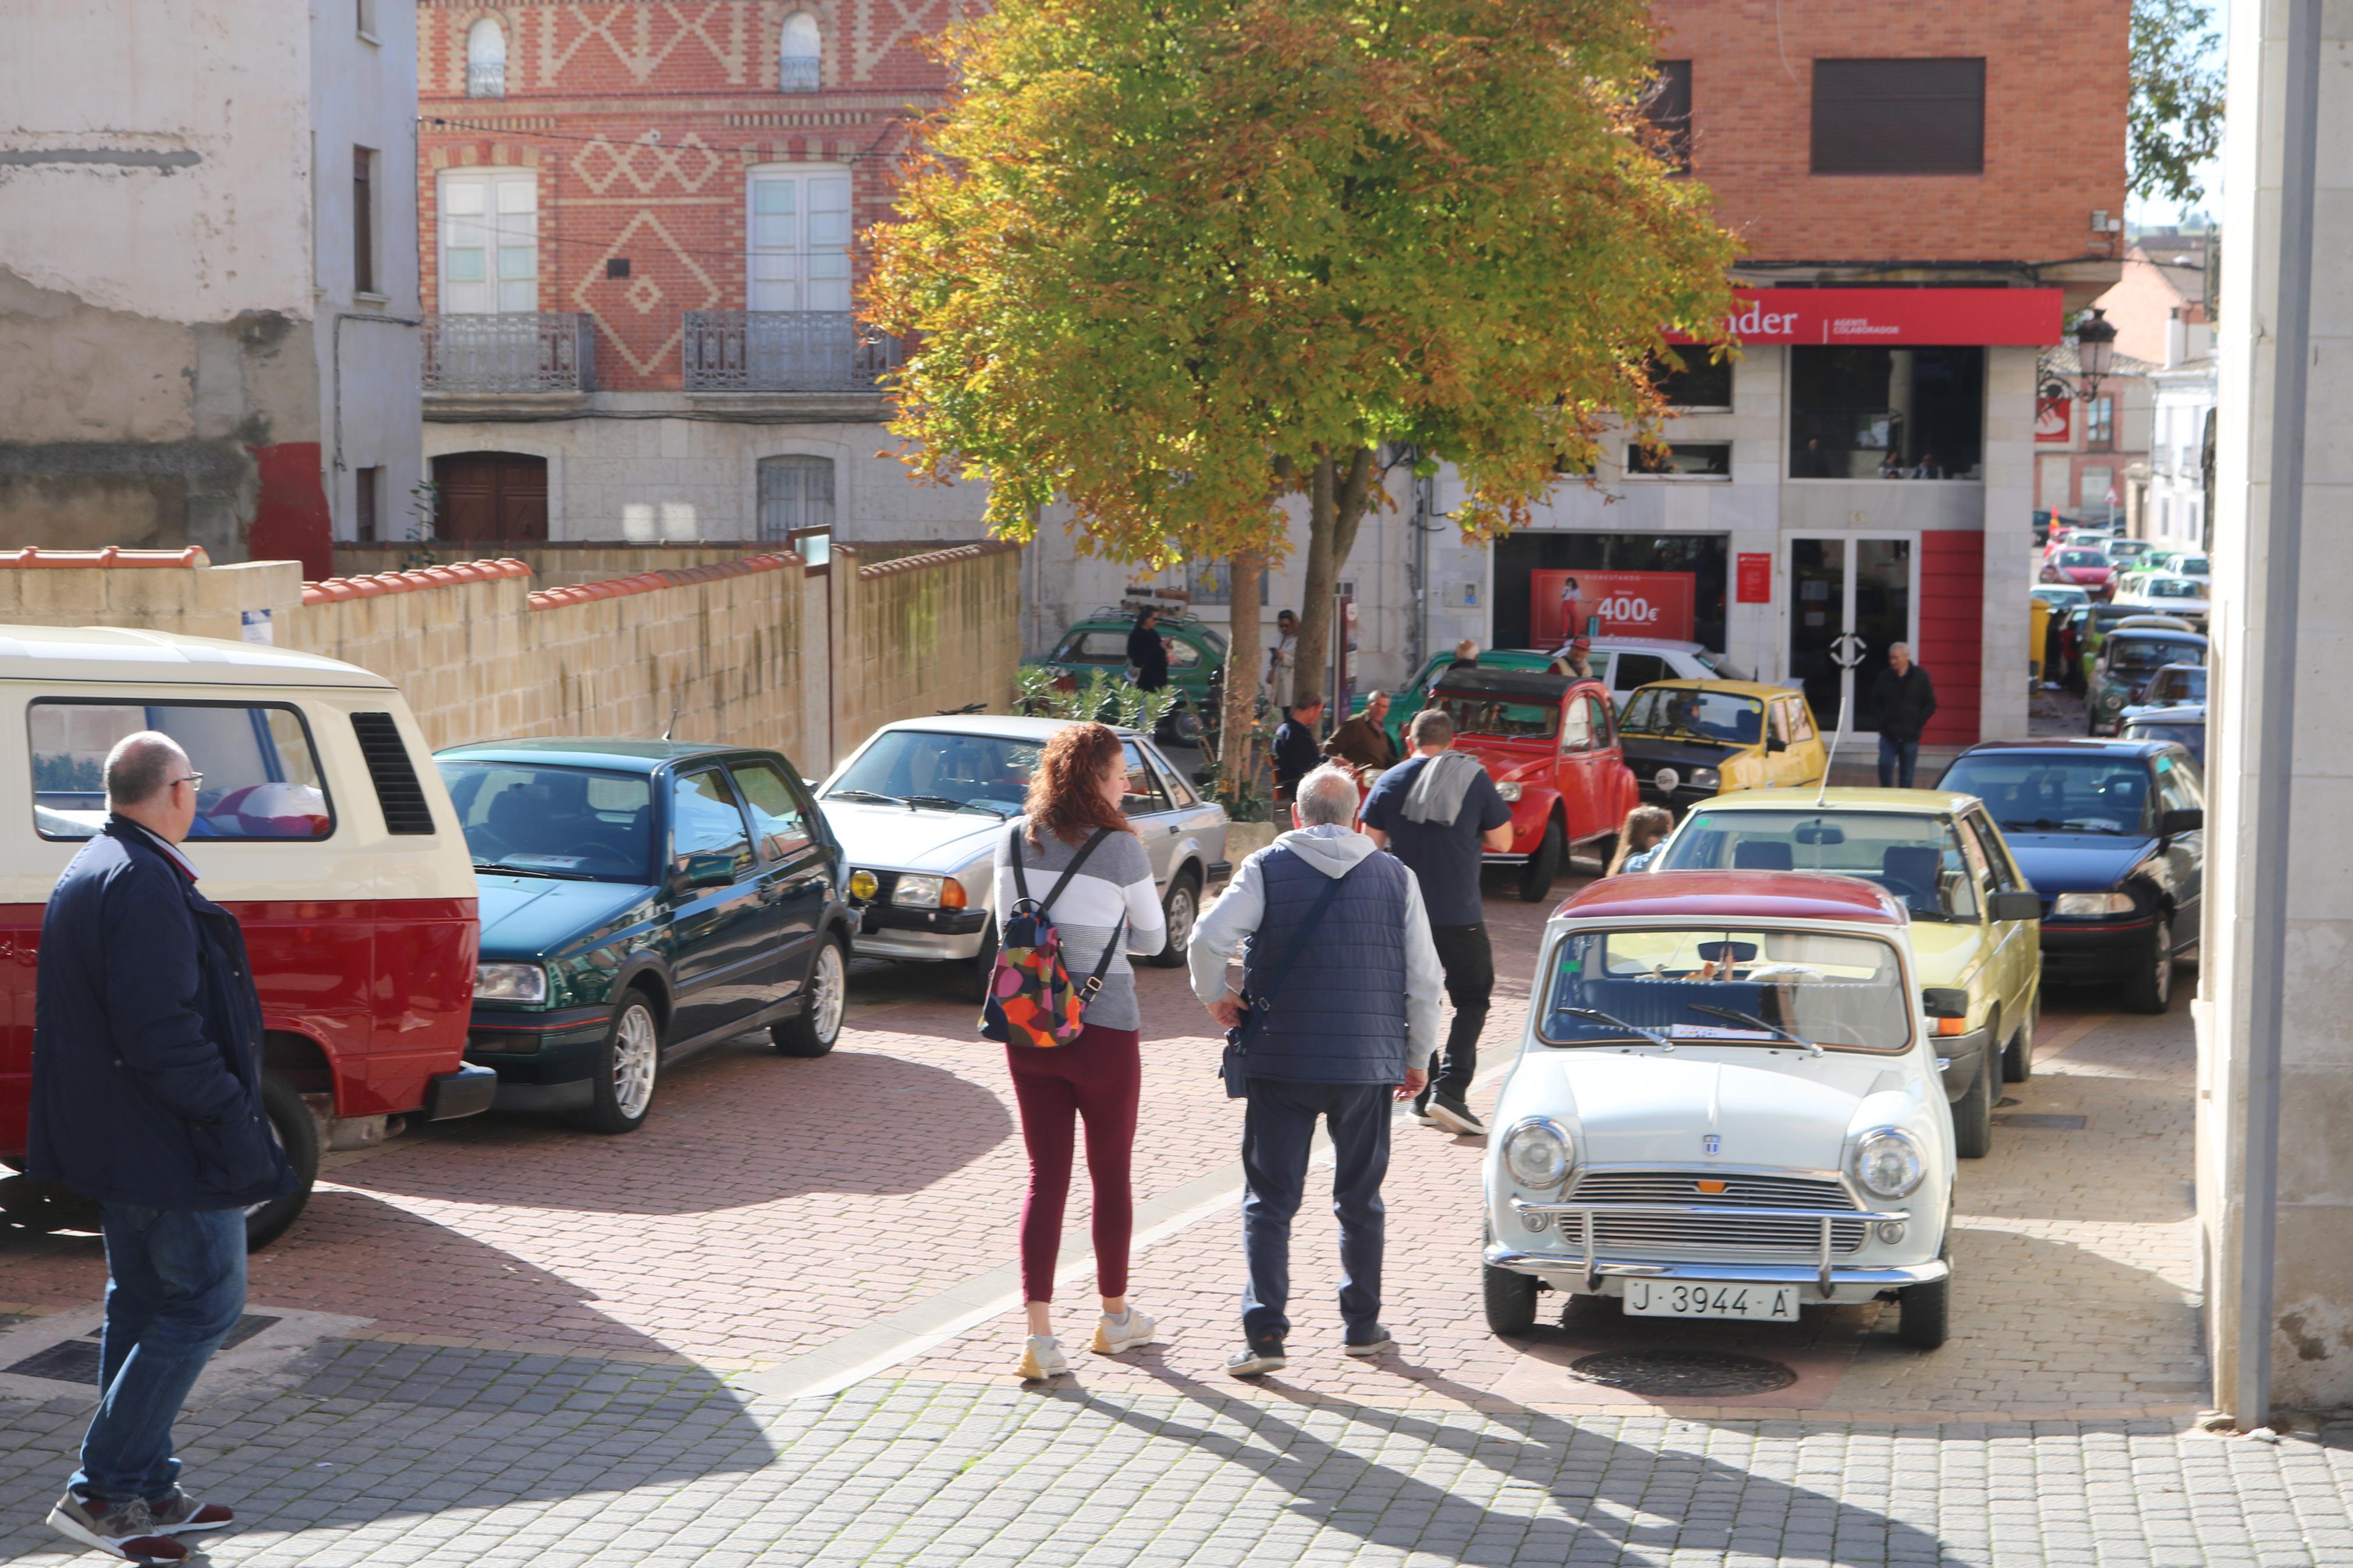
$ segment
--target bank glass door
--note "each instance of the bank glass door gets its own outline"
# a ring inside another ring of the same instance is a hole
[[[1878,719],[1869,697],[1878,673],[1886,668],[1889,645],[1913,641],[1915,550],[1912,538],[1831,537],[1793,539],[1789,544],[1788,672],[1801,685],[1817,721],[1826,733],[1834,730],[1852,704],[1852,732],[1875,732]],[[1862,640],[1862,662],[1852,670],[1842,669],[1834,658],[1840,638],[1851,632]]]

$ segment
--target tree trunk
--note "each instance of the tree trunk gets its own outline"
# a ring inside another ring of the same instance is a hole
[[[1224,672],[1219,749],[1219,782],[1225,804],[1231,807],[1254,787],[1258,770],[1254,735],[1257,700],[1265,676],[1266,650],[1261,645],[1261,587],[1264,574],[1261,552],[1236,552],[1229,559],[1229,651]]]
[[[1310,469],[1308,544],[1303,600],[1299,605],[1300,631],[1293,689],[1295,699],[1325,689],[1333,651],[1333,610],[1338,572],[1350,553],[1369,499],[1376,471],[1375,452],[1359,447],[1348,454],[1345,464],[1328,454],[1318,455]],[[1345,719],[1345,713],[1327,712],[1326,728]]]

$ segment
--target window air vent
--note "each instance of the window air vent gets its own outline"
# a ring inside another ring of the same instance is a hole
[[[430,807],[392,714],[380,712],[353,713],[353,724],[374,783],[388,833],[396,835],[430,835],[436,832]]]

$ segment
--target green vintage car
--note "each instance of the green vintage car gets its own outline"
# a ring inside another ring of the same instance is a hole
[[[1391,702],[1383,725],[1402,757],[1406,752],[1401,727],[1426,705],[1427,697],[1437,677],[1454,662],[1451,648],[1432,655],[1411,679],[1388,693]],[[1553,654],[1535,649],[1486,649],[1480,654],[1477,663],[1482,669],[1529,670],[1545,671],[1552,667]],[[1351,716],[1363,712],[1369,700],[1369,691],[1351,700]]]
[[[1169,658],[1169,688],[1183,699],[1155,734],[1164,743],[1193,744],[1200,739],[1205,724],[1213,729],[1217,722],[1217,700],[1229,646],[1224,633],[1196,619],[1163,611],[1155,626],[1166,640]],[[1127,640],[1135,622],[1134,613],[1107,606],[1070,625],[1050,653],[1023,660],[1026,667],[1047,668],[1074,680],[1098,670],[1119,675],[1128,668]]]
[[[660,1072],[682,1053],[762,1028],[783,1055],[816,1058],[831,1050],[841,1026],[849,937],[856,922],[845,900],[843,856],[794,766],[776,752],[690,742],[554,739],[467,744],[435,754],[470,848],[478,879],[480,949],[466,1058],[498,1073],[496,1109],[564,1111],[590,1131],[631,1132],[648,1117]]]
[[[2119,731],[2124,710],[2140,702],[2151,679],[2158,670],[2174,664],[2201,666],[2206,662],[2207,638],[2191,631],[2129,624],[2129,619],[2108,631],[2087,674],[2086,708],[2087,732],[2096,736]]]

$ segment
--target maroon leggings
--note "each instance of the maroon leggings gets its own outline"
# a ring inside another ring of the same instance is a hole
[[[1006,1048],[1031,1171],[1021,1220],[1020,1254],[1025,1300],[1051,1301],[1060,1241],[1073,1162],[1074,1118],[1084,1118],[1087,1160],[1093,1193],[1092,1221],[1100,1295],[1115,1298],[1125,1296],[1133,1213],[1130,1173],[1140,1094],[1139,1031],[1086,1026],[1076,1041],[1047,1049],[1009,1044]]]

